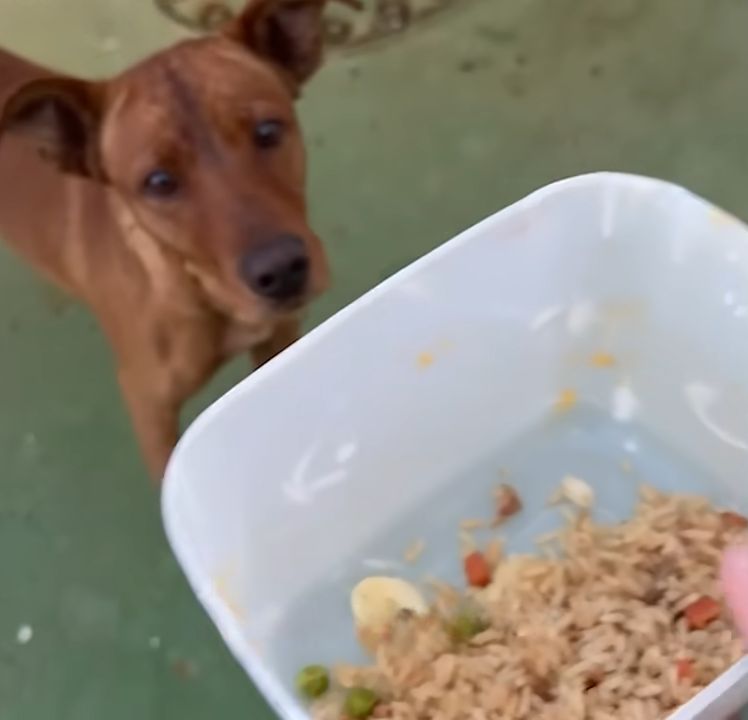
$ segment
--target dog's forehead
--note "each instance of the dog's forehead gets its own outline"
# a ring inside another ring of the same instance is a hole
[[[292,103],[291,91],[279,73],[271,64],[228,39],[215,37],[187,41],[159,53],[119,77],[113,87],[113,95],[110,110],[122,112],[127,109],[143,110],[146,106],[168,112],[175,107],[182,111],[192,102],[212,107],[240,105],[259,100]]]
[[[210,38],[187,41],[150,58],[126,72],[111,84],[102,142],[105,155],[115,153],[120,157],[139,155],[176,145],[185,146],[179,139],[205,139],[217,131],[226,137],[236,130],[242,129],[259,108],[271,108],[282,116],[293,117],[293,98],[291,90],[275,67],[228,39]],[[136,125],[138,133],[120,132],[118,128]]]

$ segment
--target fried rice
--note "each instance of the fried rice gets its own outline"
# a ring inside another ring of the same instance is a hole
[[[337,688],[312,708],[314,720],[342,720],[340,697],[347,687],[373,688],[381,699],[372,716],[385,720],[653,720],[667,717],[739,659],[744,651],[722,602],[718,578],[720,560],[725,546],[745,539],[744,517],[717,510],[702,498],[665,494],[643,487],[636,513],[627,522],[611,525],[595,523],[584,508],[574,512],[563,531],[541,540],[538,554],[495,557],[492,579],[485,588],[458,589],[440,585],[429,615],[402,613],[374,648],[370,667],[339,666],[332,675]],[[449,620],[466,607],[481,617],[480,631],[466,639],[456,639]]]

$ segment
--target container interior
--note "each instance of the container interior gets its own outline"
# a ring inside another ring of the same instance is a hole
[[[354,582],[371,573],[458,579],[458,521],[490,514],[491,491],[505,472],[523,496],[527,510],[503,532],[513,549],[530,551],[534,537],[558,525],[560,518],[545,502],[566,473],[578,474],[597,489],[600,519],[617,520],[631,513],[639,484],[706,495],[721,505],[748,510],[744,470],[748,441],[748,397],[744,369],[748,360],[748,246],[745,226],[682,189],[643,178],[607,174],[582,177],[551,186],[487,220],[380,286],[225,396],[196,422],[181,444],[168,473],[164,504],[169,535],[192,583],[235,654],[286,717],[303,716],[292,695],[291,679],[302,663],[358,659],[347,597]],[[403,552],[416,540],[425,540],[427,551],[416,566],[402,565]]]

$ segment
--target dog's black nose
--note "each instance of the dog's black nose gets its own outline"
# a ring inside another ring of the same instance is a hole
[[[306,290],[309,274],[309,260],[304,243],[298,236],[285,234],[247,252],[242,258],[240,270],[243,277],[251,289],[260,296],[277,301],[291,300],[299,296]]]

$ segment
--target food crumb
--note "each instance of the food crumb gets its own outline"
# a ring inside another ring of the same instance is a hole
[[[681,659],[676,662],[676,676],[679,681],[692,681],[694,678],[694,665],[692,660],[688,659]]]
[[[692,630],[702,630],[721,615],[721,608],[718,602],[713,598],[709,596],[703,596],[692,603],[685,608],[684,613],[688,627]]]
[[[152,650],[158,650],[161,646],[161,637],[157,636],[150,637],[148,642],[149,646]]]
[[[474,551],[465,557],[464,562],[464,569],[467,582],[471,587],[482,588],[488,586],[492,578],[492,571],[485,556],[480,551]]]
[[[725,511],[720,514],[724,526],[730,529],[744,529],[748,528],[748,518],[732,511]]]
[[[486,527],[486,522],[481,519],[468,519],[461,521],[460,526],[461,530],[470,532],[482,529]]]
[[[458,536],[458,540],[460,551],[463,556],[467,556],[476,550],[478,546],[476,539],[470,531],[460,529]]]
[[[18,629],[16,637],[17,643],[20,645],[25,645],[29,643],[33,638],[33,628],[27,624],[22,624]]]
[[[471,609],[463,608],[460,612],[453,617],[449,623],[449,632],[453,639],[462,642],[467,642],[484,631],[489,627],[488,623]]]
[[[566,500],[580,508],[587,509],[591,508],[594,502],[594,491],[585,481],[575,476],[568,475],[562,480],[561,489],[562,497]]]
[[[559,485],[551,494],[548,499],[548,504],[552,506],[554,505],[558,505],[564,501],[563,487]]]
[[[426,545],[422,539],[418,539],[411,544],[406,550],[403,556],[405,562],[412,564],[419,560],[425,550]]]
[[[504,483],[497,488],[495,492],[496,506],[496,513],[494,525],[500,524],[504,521],[520,512],[522,508],[522,502],[515,488],[508,484]]]
[[[324,666],[316,665],[310,665],[305,667],[297,674],[296,681],[296,687],[298,692],[301,696],[310,700],[319,698],[326,694],[330,685],[330,676],[328,670]]]
[[[559,394],[555,402],[555,407],[558,412],[567,412],[574,408],[578,401],[578,397],[576,391],[572,389],[564,389]]]
[[[187,681],[193,679],[197,674],[197,669],[195,665],[188,660],[181,658],[175,658],[171,664],[171,670],[179,679]]]
[[[501,560],[503,553],[503,544],[501,540],[497,538],[495,538],[489,542],[485,549],[484,555],[486,560],[491,567],[494,568],[498,565]]]
[[[622,385],[614,389],[612,397],[612,405],[611,412],[615,420],[622,422],[630,422],[634,417],[638,411],[639,405],[639,401],[631,388],[626,385]]]
[[[412,584],[400,578],[382,576],[366,578],[357,584],[352,591],[350,597],[351,608],[359,636],[365,647],[375,647],[380,638],[386,635],[396,618],[403,613],[419,615],[426,615],[429,608],[419,590]]]
[[[367,688],[351,688],[347,694],[344,703],[344,711],[346,716],[351,718],[364,720],[370,717],[379,703],[379,698],[373,691]]]

